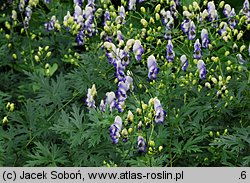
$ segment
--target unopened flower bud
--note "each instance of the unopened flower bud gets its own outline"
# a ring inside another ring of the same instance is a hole
[[[227,50],[224,55],[227,56],[230,54],[229,50],[228,52]]]
[[[3,124],[5,124],[9,121],[8,120],[7,116],[5,116],[2,121]]]
[[[217,84],[217,80],[214,76],[212,79],[211,77],[211,81],[215,84]]]
[[[145,19],[141,19],[141,21],[140,21],[143,26],[146,27],[147,27],[148,23]]]
[[[240,40],[243,35],[243,33],[244,32],[240,31],[237,36],[237,40]]]
[[[133,122],[134,121],[134,117],[133,113],[129,110],[128,112],[127,119],[129,122]]]
[[[155,13],[155,18],[157,21],[160,20],[160,16],[159,13]]]
[[[129,128],[128,131],[129,135],[130,134],[133,132],[133,128]]]
[[[161,4],[157,4],[157,6],[155,8],[155,13],[158,13],[159,12],[161,8]]]
[[[51,55],[51,52],[47,52],[46,56],[48,59]]]
[[[140,8],[140,9],[142,13],[145,13],[146,11],[147,10],[143,7]]]
[[[11,102],[9,111],[12,112],[13,112],[15,107],[14,103],[12,103]]]
[[[226,2],[222,1],[219,3],[219,8],[223,8],[225,3]]]
[[[34,57],[37,62],[41,61],[39,60],[41,59],[37,56],[39,55],[35,55]]]
[[[152,140],[149,141],[149,146],[154,147],[155,146],[155,142]]]
[[[240,47],[240,52],[242,52],[246,47],[247,46],[243,45]]]
[[[206,82],[205,85],[207,88],[211,89],[211,84],[208,82]]]
[[[163,149],[163,146],[159,146],[158,150],[160,153]]]

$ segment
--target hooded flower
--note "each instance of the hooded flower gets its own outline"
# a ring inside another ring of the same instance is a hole
[[[215,8],[214,2],[213,1],[209,2],[208,3],[208,7],[207,5],[208,9],[208,15],[209,13],[208,18],[210,22],[214,22],[214,21],[218,20],[218,14],[216,9]],[[217,23],[216,21],[216,23],[212,23],[212,26],[217,27],[218,26]]]
[[[83,13],[82,11],[82,8],[80,6],[76,5],[74,9],[74,20],[76,21],[80,15],[81,17]]]
[[[194,54],[193,55],[194,59],[200,59],[202,55],[201,54],[201,45],[199,41],[199,39],[197,39],[194,45]]]
[[[228,26],[226,22],[221,22],[219,26],[219,28],[220,28],[218,32],[219,34],[219,35],[223,36],[227,34],[227,30]]]
[[[236,27],[237,23],[236,18],[235,19],[236,14],[234,9],[233,7],[229,15],[229,20],[228,21],[230,22],[228,22],[231,29],[234,29]]]
[[[163,124],[164,122],[164,118],[165,120],[166,113],[163,109],[159,100],[158,99],[154,99],[154,104],[155,116],[155,120],[154,120],[156,124],[161,123]]]
[[[79,47],[80,46],[84,44],[84,34],[83,30],[80,30],[77,35],[76,37],[76,41]]]
[[[119,140],[121,128],[122,128],[122,120],[120,116],[116,116],[115,119],[114,123],[111,125],[109,130],[110,132],[110,136],[113,144],[117,144]]]
[[[246,62],[243,58],[241,54],[237,54],[236,56],[238,60],[239,63],[241,64],[245,64]]]
[[[121,60],[117,60],[114,64],[114,65],[116,69],[115,75],[118,80],[119,81],[120,81],[124,80],[125,76],[124,70],[125,72],[125,66],[122,65]]]
[[[138,136],[138,143],[137,148],[138,146],[138,151],[141,153],[145,153],[147,148],[147,147],[146,143],[143,137],[142,136]]]
[[[110,19],[110,14],[108,10],[106,10],[104,14],[104,18],[103,25],[106,25],[106,21],[109,21]]]
[[[135,59],[138,61],[142,60],[141,59],[141,57],[144,52],[144,50],[142,46],[140,41],[139,40],[135,40],[133,47],[133,51],[135,55]]]
[[[54,30],[55,23],[56,21],[56,17],[54,16],[52,16],[50,21],[49,22],[44,24],[45,28],[49,31]]]
[[[194,29],[196,29],[195,25],[193,21],[191,21],[190,24],[190,26],[187,33],[188,34],[188,38],[189,40],[193,40],[196,36],[196,30]]]
[[[128,7],[129,10],[135,10],[136,8],[136,0],[129,0]]]
[[[114,108],[116,108],[116,97],[114,92],[107,92],[106,95],[105,106],[108,105],[110,109],[110,111],[113,111]]]
[[[244,15],[249,15],[249,0],[245,0],[243,4],[243,7],[241,11]]]
[[[120,8],[119,6],[119,16],[116,17],[115,22],[118,24],[125,24],[125,16],[126,14],[125,9],[122,5]]]
[[[188,33],[188,32],[190,25],[190,20],[189,19],[185,19],[181,24],[181,28],[184,33]]]
[[[182,55],[180,58],[182,65],[182,69],[185,73],[188,66],[188,60],[186,56],[187,55]]]
[[[95,103],[94,97],[95,95],[96,97],[97,93],[96,89],[95,84],[93,84],[91,89],[89,88],[87,93],[87,97],[85,101],[89,109],[90,108],[96,108]]]
[[[168,43],[166,47],[166,57],[167,61],[172,62],[173,61],[175,56],[175,52],[173,50],[173,45],[171,40],[168,40]]]
[[[206,79],[207,69],[206,71],[205,62],[204,64],[203,60],[199,60],[197,64],[197,68],[199,72],[199,75],[200,79]]]
[[[148,70],[149,70],[148,74],[148,78],[151,80],[155,80],[156,78],[156,73],[157,75],[159,71],[159,67],[158,69],[155,58],[152,54],[151,56],[148,57],[147,62]]]
[[[82,0],[74,0],[74,4],[80,6],[81,8],[82,4]]]
[[[106,108],[104,101],[105,100],[101,100],[99,107],[99,108],[101,112],[105,112],[105,108]]]
[[[166,28],[168,30],[172,29],[174,26],[174,20],[173,16],[172,16],[170,11],[165,11],[164,9],[160,11],[160,13],[162,16],[162,22],[163,24]]]
[[[228,4],[227,3],[224,7],[223,14],[226,15],[224,16],[228,18],[231,11],[231,6]]]
[[[208,43],[209,45],[210,41],[208,37],[208,31],[206,29],[202,29],[201,35],[202,45],[203,48],[208,48]]]

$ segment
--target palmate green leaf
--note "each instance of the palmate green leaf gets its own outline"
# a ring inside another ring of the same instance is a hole
[[[62,106],[64,102],[68,101],[71,96],[71,93],[69,89],[69,85],[62,74],[62,73],[56,77],[56,80],[37,74],[26,73],[29,75],[29,79],[35,83],[36,88],[39,88],[36,97],[38,102],[43,105],[49,105],[53,104],[56,106],[60,107]]]
[[[105,113],[103,113],[98,110],[90,110],[88,115],[90,122],[90,123],[86,125],[88,126],[87,129],[89,129],[85,131],[85,139],[88,140],[89,146],[88,144],[89,148],[90,148],[102,142],[111,142],[109,138],[109,128],[111,124],[112,124],[114,120],[114,116],[110,114],[109,113],[107,109]]]
[[[69,114],[62,110],[61,115],[61,116],[58,120],[50,129],[54,131],[58,134],[62,135],[63,139],[72,147],[74,147],[81,144],[82,142],[81,138],[82,139],[85,137],[84,132],[85,128],[83,123],[84,119],[84,112],[80,110],[80,108],[75,105],[73,105],[72,109],[74,110]]]
[[[203,142],[201,141],[205,138],[203,136],[199,136],[195,138],[192,137],[188,139],[188,140],[183,147],[183,151],[188,153],[195,152],[195,153],[198,152],[202,152],[201,147],[202,146],[198,146],[200,142]]]
[[[30,160],[27,161],[25,166],[32,166],[30,167],[37,166],[57,166],[64,165],[68,163],[68,159],[66,155],[65,149],[57,147],[57,145],[55,144],[51,144],[50,146],[47,144],[43,144],[40,142],[35,142],[35,144],[36,146],[33,154],[28,155],[30,159]]]

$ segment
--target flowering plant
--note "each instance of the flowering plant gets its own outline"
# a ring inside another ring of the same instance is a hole
[[[104,0],[77,0],[69,1],[15,0],[6,2],[0,7],[3,12],[0,18],[0,54],[1,58],[0,69],[0,116],[2,120],[0,135],[0,165],[7,166],[250,166],[250,161],[250,44],[250,11],[249,0],[233,3],[229,1],[169,0],[122,0],[118,1]]]

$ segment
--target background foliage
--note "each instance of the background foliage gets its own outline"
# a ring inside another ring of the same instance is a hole
[[[207,25],[197,25],[197,36],[203,26],[207,27],[211,37],[212,49],[203,50],[203,59],[207,61],[208,76],[205,81],[200,79],[193,57],[193,47],[194,41],[190,41],[180,30],[183,8],[192,4],[193,0],[183,0],[178,8],[179,14],[179,21],[175,21],[175,27],[173,31],[173,41],[176,59],[173,63],[168,63],[165,58],[165,49],[167,42],[163,37],[164,30],[154,33],[151,40],[140,38],[140,33],[143,26],[140,22],[142,18],[149,20],[157,4],[161,3],[163,8],[168,9],[170,5],[164,1],[146,1],[136,6],[136,11],[128,11],[125,24],[121,29],[126,41],[131,38],[140,39],[146,51],[142,56],[142,63],[137,63],[134,58],[128,68],[133,73],[134,89],[128,96],[125,109],[121,114],[117,110],[101,112],[98,107],[94,109],[88,109],[85,103],[87,89],[95,84],[98,93],[95,99],[97,104],[104,98],[106,93],[118,89],[114,74],[115,70],[108,62],[100,35],[104,28],[102,24],[103,16],[96,17],[95,21],[98,33],[92,37],[87,38],[84,45],[78,47],[74,35],[63,27],[63,19],[68,10],[72,15],[74,11],[73,1],[60,0],[47,3],[41,0],[33,10],[28,29],[23,29],[24,14],[18,11],[19,0],[1,2],[0,27],[0,116],[2,120],[0,132],[0,166],[7,166],[250,166],[250,61],[247,49],[249,44],[249,32],[246,25],[237,26],[238,31],[243,30],[244,34],[242,39],[237,40],[235,34],[227,43],[218,37],[217,29]],[[147,103],[153,97],[159,98],[167,114],[164,124],[152,125],[148,128],[144,127],[141,132],[137,130],[138,123],[150,114],[150,108],[146,109],[143,114],[136,114],[136,108],[142,108],[142,102]],[[116,115],[120,115],[125,122],[129,109],[134,113],[134,122],[124,127],[133,129],[126,144],[121,140],[115,146],[110,139],[109,128],[114,121]],[[146,60],[151,53],[156,56],[160,71],[155,81],[148,81],[147,74]],[[48,22],[54,14],[61,25],[61,31],[47,31],[44,27],[44,23]],[[117,12],[117,2],[113,5],[109,0],[95,2],[96,8],[102,8],[101,15],[106,8],[111,12]],[[137,136],[144,133],[148,146],[147,153],[139,153],[137,149]],[[243,44],[247,47],[242,53],[247,63],[240,65],[236,55],[241,51],[233,52],[233,43],[237,43],[239,49]],[[181,64],[179,58],[183,53],[187,54],[190,64],[186,73],[181,70]],[[243,1],[229,1],[224,1],[234,7],[237,13],[242,7]],[[154,24],[149,24],[147,30],[163,26],[160,20]],[[11,17],[12,10],[17,10],[17,20],[13,21]],[[210,78],[215,78],[224,85],[211,82]],[[211,89],[205,86],[206,81],[212,84]],[[202,1],[197,1],[201,7],[205,8]],[[146,7],[146,13],[141,12],[141,7]],[[219,61],[213,61],[211,57],[218,57]],[[157,44],[158,39],[162,39],[162,45]],[[14,103],[14,110],[8,105]],[[217,11],[222,15],[222,8]],[[226,51],[230,51],[229,55],[225,55]],[[216,7],[221,3],[216,1]],[[39,60],[34,57],[39,55]],[[150,144],[149,140],[155,142]]]

